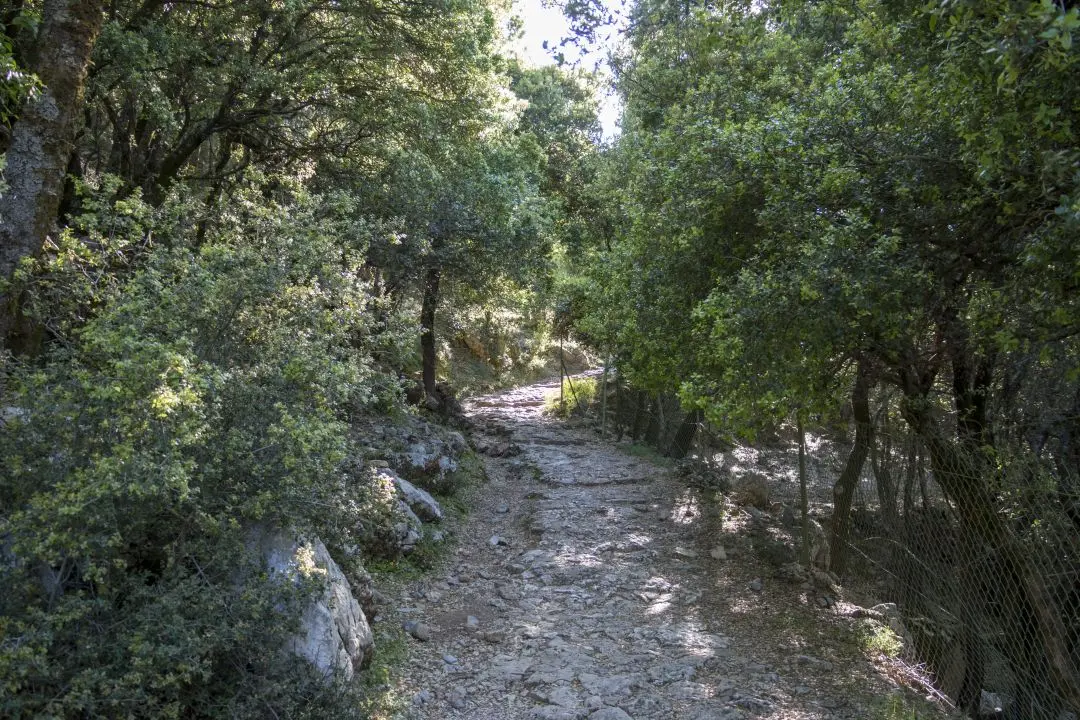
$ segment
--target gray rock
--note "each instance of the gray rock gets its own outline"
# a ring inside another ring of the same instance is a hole
[[[465,709],[467,706],[467,692],[462,686],[456,686],[451,692],[448,701],[453,708],[457,709]]]
[[[440,504],[426,491],[417,487],[391,470],[382,470],[379,474],[388,476],[396,488],[402,500],[419,519],[430,521],[439,521],[443,519],[444,514]]]
[[[681,680],[685,681],[693,679],[697,669],[691,664],[675,661],[661,664],[648,669],[647,674],[651,682],[658,685],[661,685]]]
[[[456,656],[449,654],[443,654],[443,660],[446,664],[451,665],[455,665],[458,663],[458,659]]]
[[[533,666],[533,659],[526,657],[513,657],[505,655],[499,655],[492,659],[490,667],[491,673],[496,679],[510,682],[521,680],[525,674]]]
[[[547,694],[546,700],[551,704],[561,706],[567,708],[575,709],[580,705],[576,693],[569,687],[560,685],[556,687]]]
[[[761,578],[756,578],[750,582],[747,587],[754,592],[762,592],[763,588],[763,582]]]
[[[602,677],[592,673],[581,672],[577,677],[584,688],[591,694],[601,696],[607,701],[613,698],[629,697],[633,688],[638,685],[640,676],[630,675],[617,675],[606,677]]]
[[[435,454],[430,451],[424,443],[412,443],[406,449],[404,456],[407,463],[413,468],[423,470],[436,458]]]
[[[833,663],[808,655],[799,655],[795,657],[796,664],[813,667],[824,670],[831,670],[833,667]]]
[[[405,621],[402,626],[406,633],[418,640],[424,642],[431,640],[432,635],[430,627],[426,624],[422,622],[414,620]]]
[[[431,702],[433,699],[431,692],[427,690],[422,690],[413,695],[412,704],[417,707],[425,705]]]
[[[999,695],[989,692],[985,690],[981,690],[980,697],[980,717],[999,717],[1003,712],[1005,707],[1005,703]]]
[[[27,409],[13,406],[0,407],[0,427],[18,421],[23,422],[29,420],[30,414]]]
[[[580,711],[561,707],[553,705],[549,705],[533,709],[529,716],[535,720],[581,720],[585,714]]]
[[[452,451],[459,455],[467,451],[468,449],[468,444],[463,434],[456,431],[451,431],[447,436],[447,443]]]
[[[345,576],[318,537],[309,541],[290,532],[257,528],[249,532],[248,545],[261,556],[271,572],[293,582],[301,578],[320,577],[325,578],[326,586],[322,595],[304,609],[300,619],[300,629],[287,643],[288,649],[308,661],[327,677],[340,671],[349,679],[360,669],[369,656],[374,644],[371,628]]]
[[[620,708],[616,707],[606,707],[595,711],[588,716],[590,720],[634,720],[630,715]]]

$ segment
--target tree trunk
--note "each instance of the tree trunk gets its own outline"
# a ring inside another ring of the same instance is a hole
[[[806,464],[806,445],[802,411],[797,412],[798,456],[798,470],[800,489],[801,540],[799,547],[799,561],[805,567],[809,568],[813,559],[813,554],[811,550],[810,525],[808,490],[808,482]]]
[[[651,398],[649,405],[650,409],[644,439],[645,443],[654,449],[659,447],[659,443],[662,431],[662,418],[660,409],[661,401],[661,395],[658,393]]]
[[[897,508],[898,496],[896,484],[893,475],[893,441],[889,422],[888,397],[884,399],[885,407],[880,427],[873,430],[873,439],[870,443],[870,458],[876,484],[882,518],[886,527],[891,533],[898,525],[898,512]]]
[[[671,458],[682,459],[687,455],[691,447],[703,417],[703,412],[699,409],[695,408],[688,413],[681,424],[671,444],[668,454]]]
[[[917,464],[917,439],[914,433],[909,430],[907,434],[907,449],[905,465],[905,476],[903,496],[903,511],[905,517],[909,517],[915,508],[915,485],[918,471]]]
[[[615,415],[614,420],[615,438],[615,442],[621,442],[624,430],[623,415],[624,395],[622,379],[616,369],[615,382]]]
[[[46,0],[43,7],[41,28],[36,43],[38,50],[29,67],[45,85],[40,94],[23,108],[15,125],[6,157],[8,189],[0,199],[0,279],[10,279],[20,259],[39,253],[56,221],[62,195],[64,175],[71,154],[87,71],[94,43],[103,23],[103,2],[99,0]],[[14,297],[0,297],[0,345],[13,325],[16,310]]]
[[[870,382],[869,371],[866,365],[860,362],[852,392],[851,401],[856,426],[854,443],[844,468],[833,489],[834,503],[834,511],[831,527],[830,550],[830,571],[840,577],[845,570],[850,523],[851,507],[855,489],[872,442],[872,430],[869,404]]]
[[[439,288],[441,277],[441,270],[437,267],[432,267],[425,273],[420,320],[421,324],[422,378],[424,392],[427,397],[435,398],[436,370],[435,318],[439,297]]]
[[[610,362],[610,357],[606,355],[604,366],[601,385],[601,438],[605,437],[606,433],[607,415],[607,385]]]
[[[644,426],[644,422],[647,418],[646,408],[647,394],[642,390],[636,390],[636,403],[632,428],[631,437],[633,442],[636,443],[640,440]]]

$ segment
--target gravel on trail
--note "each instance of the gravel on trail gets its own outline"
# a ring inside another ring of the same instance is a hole
[[[404,717],[418,719],[539,720],[733,720],[737,718],[881,718],[882,698],[901,691],[866,656],[835,640],[841,608],[825,609],[769,573],[735,537],[720,535],[725,521],[669,470],[600,439],[595,430],[558,421],[541,414],[546,394],[559,390],[557,381],[519,388],[466,402],[466,411],[477,429],[472,440],[481,449],[497,448],[485,460],[489,480],[481,489],[448,557],[428,578],[392,588],[384,622],[409,623],[409,652],[395,672],[396,691],[405,701]]]

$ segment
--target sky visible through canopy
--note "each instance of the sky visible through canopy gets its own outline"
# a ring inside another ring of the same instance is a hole
[[[567,63],[580,63],[581,67],[590,70],[596,67],[606,82],[610,82],[610,72],[606,63],[606,55],[614,49],[614,41],[600,43],[583,55],[571,42],[560,48],[559,42],[569,34],[569,24],[558,6],[546,4],[541,0],[514,0],[514,11],[523,21],[523,36],[515,43],[518,50],[527,61],[536,66],[555,64],[554,55],[559,52],[564,53]],[[618,99],[610,91],[601,98],[600,119],[605,140],[611,140],[619,133],[618,122],[621,109]],[[546,41],[548,50],[544,47]]]

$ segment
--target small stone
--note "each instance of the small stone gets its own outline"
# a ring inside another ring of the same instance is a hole
[[[530,716],[531,720],[579,720],[581,716],[577,711],[571,710],[553,705],[549,705],[532,709]]]
[[[426,690],[422,690],[414,695],[412,702],[414,706],[420,706],[428,704],[432,701],[433,697],[430,691]]]
[[[450,705],[456,709],[464,709],[467,705],[467,691],[462,687],[459,686],[454,688],[450,695],[449,700]]]
[[[755,578],[747,586],[751,591],[756,592],[763,592],[763,582],[761,578]]]
[[[589,715],[589,720],[633,720],[633,718],[620,708],[616,707],[606,707],[595,711]]]
[[[799,655],[795,657],[796,664],[810,666],[824,670],[830,670],[834,667],[832,663],[809,655]]]
[[[497,507],[496,511],[501,514],[505,514],[509,512],[510,508],[508,504],[503,503]]]
[[[425,643],[431,639],[431,628],[421,621],[411,620],[403,623],[403,628],[409,635]]]
[[[480,622],[478,618],[472,615],[466,617],[466,626],[471,629],[478,629]]]
[[[713,559],[718,560],[727,560],[727,553],[724,547],[720,546],[715,546],[710,551],[710,555]]]
[[[442,593],[435,590],[429,590],[425,592],[424,597],[430,602],[435,603],[439,602],[442,598]]]
[[[553,689],[547,696],[547,702],[551,704],[567,708],[573,708],[577,706],[578,702],[576,694],[569,688],[564,686],[560,686]]]
[[[675,548],[674,553],[679,556],[689,558],[694,558],[698,557],[698,553],[693,549],[680,546]]]
[[[493,547],[502,546],[507,546],[508,544],[506,540],[500,536],[496,534],[489,539],[488,544]]]
[[[443,660],[446,664],[451,665],[455,665],[458,663],[458,659],[455,655],[448,654],[443,655]]]

